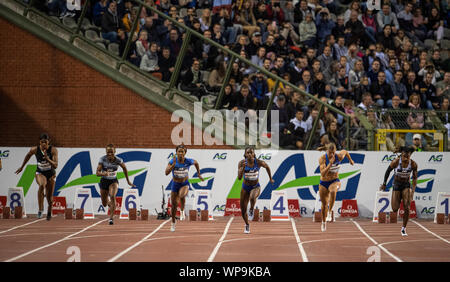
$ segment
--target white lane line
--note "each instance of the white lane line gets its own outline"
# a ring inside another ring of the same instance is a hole
[[[293,230],[294,232],[298,247],[300,251],[302,258],[303,262],[308,262],[308,259],[305,251],[303,247],[303,245],[298,234],[295,222],[293,218],[291,216],[291,221]]]
[[[431,231],[419,223],[414,220],[410,220],[414,223],[429,233],[443,241],[449,244],[450,244],[450,241],[447,240]]]
[[[79,234],[99,224],[107,220],[109,218],[102,220],[91,225],[79,231],[67,236],[62,239],[58,240],[54,242],[40,247],[22,254],[20,255],[7,260],[4,262],[11,262],[21,258],[29,255],[38,251],[57,244],[64,241],[69,239],[74,236]]]
[[[387,254],[393,258],[398,262],[402,262],[402,260],[396,256],[394,255],[385,248],[380,244],[373,239],[368,233],[366,233],[363,229],[357,222],[352,219],[351,220],[364,235],[378,247],[384,251]]]
[[[214,259],[224,240],[226,236],[232,221],[233,221],[234,217],[233,215],[228,222],[226,226],[223,234],[219,240],[219,241],[208,259],[207,262],[212,262]]]
[[[43,220],[47,218],[43,218],[41,219],[35,220],[22,225],[16,226],[7,230],[1,231],[0,234],[1,234],[17,229],[21,227],[27,226],[28,225],[33,224],[35,223]]]
[[[152,236],[158,231],[167,223],[172,220],[170,218],[162,223],[152,232],[147,235],[142,239],[136,243],[118,254],[112,258],[107,261],[109,262],[113,262],[115,261],[130,251],[138,246]]]

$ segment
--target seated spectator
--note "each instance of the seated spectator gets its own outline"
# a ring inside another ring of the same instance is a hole
[[[289,123],[286,127],[285,131],[284,136],[286,136],[287,142],[285,142],[285,144],[294,146],[294,148],[299,149],[303,149],[304,145],[304,142],[305,134],[307,130],[307,126],[304,120],[303,121],[304,114],[302,110],[297,110],[294,117],[290,119]]]
[[[382,71],[378,72],[378,80],[377,82],[372,84],[370,90],[371,93],[374,100],[380,107],[385,108],[389,107],[392,103],[392,99],[393,93],[390,85],[386,83],[386,77],[385,72]]]
[[[300,42],[307,47],[314,47],[316,43],[316,35],[317,31],[316,26],[313,20],[312,14],[311,13],[307,13],[306,15],[306,19],[299,24],[299,30]]]
[[[353,89],[353,93],[354,97],[353,98],[356,104],[357,102],[357,104],[361,103],[363,94],[369,92],[370,92],[370,86],[369,79],[367,76],[363,76],[359,85],[358,85]]]
[[[439,103],[436,93],[436,89],[434,85],[432,83],[433,74],[431,73],[427,73],[424,81],[419,82],[419,93],[423,102],[425,99],[425,105],[427,109],[431,110],[435,109],[433,107],[433,103]]]
[[[381,119],[378,124],[376,128],[383,129],[396,129],[396,128],[389,113],[385,113],[381,115]],[[387,132],[386,135],[386,140],[385,144],[380,144],[380,149],[383,151],[394,151],[395,149],[395,145],[393,140],[395,140],[395,134],[391,132]]]
[[[376,36],[377,30],[376,17],[373,12],[374,10],[370,8],[368,8],[364,14],[361,19],[364,25],[367,38],[372,42],[370,43],[376,43]]]
[[[445,97],[449,97],[450,99],[450,71],[446,71],[444,75],[444,79],[443,80],[436,83],[436,90],[438,95],[442,95]]]
[[[313,144],[311,149],[313,150],[317,150],[322,151],[326,150],[326,146],[330,143],[328,135],[325,133],[319,136],[316,135],[315,137],[319,137],[313,139],[312,144]]]
[[[268,87],[267,80],[264,76],[260,71],[257,71],[255,76],[253,80],[250,84],[252,95],[255,99],[255,105],[256,109],[263,109],[263,107],[265,100],[266,95],[269,91]]]
[[[149,49],[148,34],[146,30],[142,30],[139,35],[139,39],[136,42],[136,46],[137,52],[140,57],[144,56],[144,55]]]
[[[261,31],[259,26],[258,26],[253,12],[252,1],[244,1],[241,8],[240,7],[240,12],[237,18],[238,23],[241,24],[244,31],[249,37],[251,37],[253,33]]]
[[[318,107],[314,107],[316,108],[313,108],[310,115],[307,119],[306,121],[307,129],[308,133],[312,134],[311,131],[314,123],[317,118],[319,118],[319,123],[318,124],[316,129],[319,134],[318,136],[325,134],[326,130],[323,122],[319,117],[319,111]]]
[[[199,17],[199,21],[201,25],[201,29],[203,32],[210,29],[212,23],[211,10],[207,8],[202,10],[202,14],[200,18]]]
[[[328,125],[326,133],[328,136],[330,142],[332,142],[336,144],[336,148],[337,150],[341,150],[343,147],[342,148],[342,143],[343,139],[344,139],[342,135],[339,131],[338,126],[336,121],[333,121]]]
[[[172,74],[174,72],[176,60],[174,56],[170,53],[170,49],[167,45],[162,48],[162,51],[159,56],[158,60],[160,68],[160,72],[162,73],[162,80],[166,82],[169,82]]]
[[[357,106],[360,110],[367,111],[373,104],[374,103],[372,99],[372,94],[368,92],[367,92],[362,95],[362,99],[361,103]]]
[[[110,0],[101,0],[96,3],[95,4],[93,8],[93,22],[95,25],[100,27],[102,22],[102,18],[105,13],[107,12],[108,6],[108,1]]]
[[[211,72],[208,78],[208,82],[209,90],[218,94],[223,84],[226,73],[226,63],[223,61],[219,61],[216,65],[216,66]]]
[[[443,39],[444,29],[444,22],[437,8],[436,7],[432,7],[426,19],[425,19],[428,32],[427,34],[427,38],[431,38],[436,39],[436,43],[439,45],[441,40]]]
[[[383,29],[386,25],[392,26],[392,33],[396,34],[398,29],[399,29],[399,24],[395,13],[392,12],[389,4],[385,3],[384,3],[382,7],[382,11],[381,11],[377,13],[377,23],[379,30]]]
[[[136,7],[131,7],[131,9],[126,13],[122,19],[123,25],[126,32],[130,34],[131,30],[133,23],[137,16],[138,10],[140,8]],[[141,29],[140,25],[140,21],[138,21],[136,27],[135,32],[139,32],[140,28]],[[131,1],[126,3],[130,3],[131,5]]]
[[[207,94],[206,93],[205,87],[203,84],[203,75],[201,71],[200,70],[200,62],[198,59],[194,59],[193,62],[192,67],[187,70],[189,71],[187,71],[182,79],[180,87],[182,91],[190,92],[190,94],[195,96],[201,100],[202,95],[203,96]]]
[[[330,19],[329,12],[327,8],[323,8],[325,9],[321,9],[315,20],[317,29],[317,38],[318,42],[323,43],[325,39],[326,36],[332,33],[332,31],[335,26],[335,22],[331,20]]]
[[[135,31],[132,35],[132,37],[130,45],[126,59],[127,60],[133,64],[138,67],[140,66],[141,57],[139,55],[137,51],[136,43],[137,39],[137,34]],[[128,40],[128,36],[127,35],[123,30],[119,30],[118,34],[119,46],[119,56],[122,57],[125,51],[126,45]]]
[[[182,44],[182,40],[179,36],[178,30],[175,28],[171,28],[173,29],[170,29],[168,38],[167,38],[163,41],[162,46],[167,46],[170,48],[170,52],[173,56],[177,57],[181,49]],[[201,42],[199,39],[197,42]],[[198,59],[201,59],[201,57],[198,57]]]
[[[227,84],[224,89],[224,93],[220,102],[218,109],[224,109],[231,110],[233,105],[237,102],[235,101],[236,97],[236,93],[235,93],[231,84]]]
[[[359,122],[355,115],[355,113],[353,109],[354,103],[353,105],[353,100],[349,99],[346,99],[344,102],[344,112],[348,115],[350,116],[350,127],[359,127]]]
[[[355,44],[359,45],[363,44],[363,45],[367,46],[365,41],[364,38],[366,32],[363,24],[358,18],[358,14],[355,10],[351,12],[350,20],[346,22],[345,27],[346,30],[350,32],[349,39],[349,44]]]
[[[122,21],[120,20],[119,19],[117,12],[117,3],[113,1],[109,3],[109,7],[105,13],[103,14],[101,28],[101,33],[103,38],[108,40],[112,43],[116,43],[118,41],[117,38],[117,34],[119,30],[120,29],[124,29]]]
[[[395,73],[394,77],[394,81],[391,85],[393,93],[399,97],[400,97],[400,103],[402,107],[406,105],[408,100],[407,90],[405,85],[403,83],[403,72],[399,70],[398,69]]]
[[[148,72],[159,79],[162,79],[162,75],[159,71],[158,58],[158,46],[155,42],[151,42],[149,50],[143,55],[140,65],[140,69],[146,72]]]

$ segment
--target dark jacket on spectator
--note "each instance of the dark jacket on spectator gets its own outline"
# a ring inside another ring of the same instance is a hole
[[[385,82],[382,84],[381,85],[377,82],[378,83],[372,83],[370,90],[372,97],[376,95],[380,95],[384,101],[385,102],[393,97],[393,93],[391,88],[390,85]]]
[[[124,28],[121,18],[119,18],[117,12],[116,14],[112,14],[108,8],[107,11],[103,14],[101,26],[101,32],[105,33],[112,32],[117,32],[119,28],[120,30]]]

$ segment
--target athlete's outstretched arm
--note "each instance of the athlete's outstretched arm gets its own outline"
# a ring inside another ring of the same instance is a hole
[[[386,188],[386,183],[392,170],[398,165],[399,160],[398,158],[391,162],[391,163],[388,167],[385,173],[383,184],[380,187],[380,191],[384,191]]]
[[[16,170],[16,172],[14,173],[18,174],[23,170],[23,166],[24,167],[31,157],[33,155],[37,152],[37,145],[36,147],[32,147],[25,157],[23,162],[20,168]]]
[[[58,152],[56,148],[54,147],[52,147],[52,159],[49,158],[46,152],[44,152],[44,157],[47,162],[49,162],[52,167],[52,168],[56,169],[58,165]]]
[[[169,163],[166,168],[165,173],[165,175],[171,174],[169,173],[172,171],[176,164],[176,155],[173,155],[173,161],[171,165],[169,161]]]
[[[132,187],[137,187],[132,183],[130,182],[128,174],[128,171],[125,164],[122,162],[120,165],[124,172],[128,185],[130,185]]]
[[[202,181],[204,180],[202,176],[201,175],[199,165],[197,161],[195,159],[194,161],[194,165],[197,171],[198,178],[202,180]]]
[[[351,157],[348,151],[345,150],[341,150],[340,153],[339,157],[341,162],[341,160],[343,160],[346,156],[347,158],[352,166],[353,164],[354,166],[354,162]]]
[[[325,176],[328,172],[335,160],[333,155],[329,160],[329,163],[327,167],[324,155],[319,158],[319,162],[320,168],[321,176]]]
[[[244,164],[244,160],[241,160],[238,165],[238,179],[241,180],[243,176],[245,167]]]
[[[269,179],[269,181],[272,183],[274,183],[274,179],[273,181],[270,168],[264,161],[258,160],[259,165],[258,163],[258,165],[265,168],[269,176],[270,181]]]

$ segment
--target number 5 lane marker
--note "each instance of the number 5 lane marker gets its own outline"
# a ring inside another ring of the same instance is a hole
[[[352,219],[350,219],[364,235],[378,247],[398,262],[402,262],[402,260],[391,253],[385,248],[380,244],[373,239],[369,234],[365,232],[361,226],[355,221]]]
[[[109,218],[102,220],[91,225],[79,231],[65,237],[64,238],[54,242],[35,249],[27,252],[18,256],[12,258],[5,261],[6,262],[11,262],[19,259],[24,257],[41,250],[46,248],[52,246],[69,239],[74,236],[79,234],[103,222],[107,220]]]

